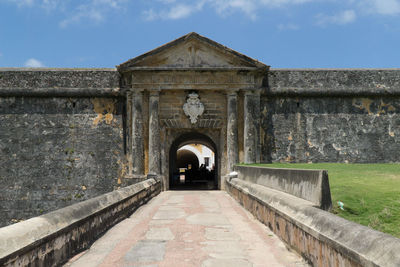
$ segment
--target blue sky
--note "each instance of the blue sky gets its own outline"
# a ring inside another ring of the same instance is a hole
[[[8,0],[0,0],[0,67],[112,67],[190,32],[194,31],[275,68],[400,68],[400,0],[197,0]]]

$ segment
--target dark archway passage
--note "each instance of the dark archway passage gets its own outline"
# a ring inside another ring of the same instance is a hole
[[[191,132],[180,135],[172,144],[169,153],[169,186],[170,190],[212,190],[218,188],[218,158],[217,147],[213,141],[206,135],[196,132]],[[200,144],[210,149],[215,154],[214,164],[208,168],[203,164],[200,165],[198,157],[195,153],[185,149],[179,150],[181,148],[189,144],[196,145]]]
[[[177,152],[177,156],[176,167],[181,169],[184,168],[188,168],[189,165],[191,167],[189,168],[197,169],[200,167],[199,162],[199,160],[195,153],[194,153],[191,151],[184,149],[182,150],[178,150]]]

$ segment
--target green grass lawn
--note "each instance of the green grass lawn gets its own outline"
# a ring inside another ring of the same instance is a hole
[[[262,166],[278,168],[324,169],[328,171],[333,207],[332,212],[344,218],[392,235],[400,238],[400,164],[342,164],[332,163],[310,164],[296,164],[275,163],[271,164],[261,164]],[[338,200],[344,203],[344,211],[338,208]]]

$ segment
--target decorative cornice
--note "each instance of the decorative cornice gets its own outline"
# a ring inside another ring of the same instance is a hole
[[[252,72],[256,71],[267,72],[269,68],[267,67],[258,68],[256,67],[129,67],[120,72],[124,73],[131,72],[139,71],[137,72],[144,71],[157,71],[161,72],[166,71],[179,71],[183,72],[194,71],[201,71],[199,72],[206,71],[252,71]]]
[[[193,127],[194,128],[205,128],[220,129],[223,125],[223,123],[221,119],[205,119],[199,118],[196,124],[185,123],[180,119],[160,119],[160,121],[161,125],[167,128],[175,129],[176,128],[189,128]]]
[[[145,72],[133,72],[129,74],[129,80],[127,86],[133,88],[140,88],[148,90],[152,90],[156,89],[161,90],[234,90],[244,89],[245,90],[261,88],[263,83],[263,79],[267,76],[256,73],[231,71],[223,72],[212,72],[208,71],[200,72],[193,71],[189,72],[173,72],[175,71],[157,72],[147,71]]]

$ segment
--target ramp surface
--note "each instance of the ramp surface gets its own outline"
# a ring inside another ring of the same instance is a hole
[[[142,207],[129,218],[116,225],[92,245],[90,249],[72,258],[65,266],[160,266],[202,266],[206,267],[243,266],[308,266],[298,255],[287,250],[283,243],[265,226],[259,222],[224,191],[165,191]]]

